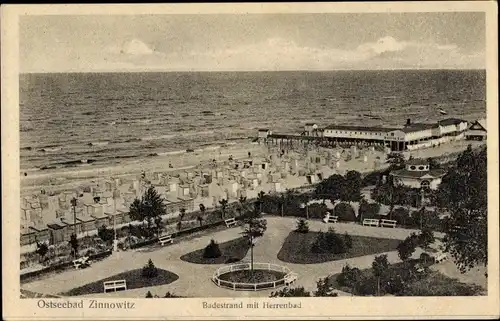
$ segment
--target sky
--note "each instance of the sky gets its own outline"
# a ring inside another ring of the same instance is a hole
[[[360,70],[385,69],[485,69],[485,13],[463,12],[444,13],[379,13],[271,14],[136,15],[22,16],[19,23],[20,69],[21,73],[46,72],[106,72],[129,71],[233,71],[322,70],[355,69]]]

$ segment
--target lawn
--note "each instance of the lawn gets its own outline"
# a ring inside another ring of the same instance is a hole
[[[318,254],[311,251],[312,244],[318,236],[319,232],[300,233],[292,231],[285,240],[278,254],[278,259],[284,262],[298,264],[314,264],[357,257],[385,252],[395,251],[401,240],[351,235],[353,243],[353,247],[346,253],[342,254],[324,253]]]
[[[468,296],[485,295],[484,289],[478,285],[462,283],[458,280],[444,275],[439,272],[428,269],[426,273],[414,278],[406,278],[405,285],[402,290],[396,293],[391,293],[392,295],[401,296]],[[336,280],[339,274],[334,274],[328,278],[328,284],[333,288],[350,293],[354,292],[351,288],[339,285]],[[406,275],[404,262],[394,264],[390,265],[391,275]],[[366,279],[374,278],[372,268],[361,270],[362,277]],[[375,295],[376,286],[365,286],[364,289],[373,289],[373,293],[364,295]],[[413,259],[414,263],[419,261]],[[376,284],[374,280],[371,284]]]
[[[204,247],[200,249],[186,254],[181,256],[181,260],[191,263],[200,264],[221,264],[232,263],[240,261],[245,257],[250,248],[249,239],[242,237],[226,242],[218,244],[222,255],[216,258],[204,258],[203,255],[204,251]]]
[[[155,286],[169,284],[177,280],[179,276],[169,271],[158,268],[158,275],[153,278],[146,278],[141,275],[143,269],[137,269],[124,272],[104,279],[75,288],[60,294],[66,296],[74,296],[98,293],[104,293],[103,282],[114,280],[126,280],[127,289],[132,289]]]

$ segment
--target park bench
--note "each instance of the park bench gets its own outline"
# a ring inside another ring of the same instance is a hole
[[[90,266],[91,262],[89,259],[90,258],[86,256],[78,259],[73,260],[72,262],[75,269],[78,269],[82,267],[86,267]]]
[[[226,219],[225,222],[225,223],[228,228],[233,226],[234,225],[238,224],[237,223],[235,219],[236,218],[228,218],[230,219]]]
[[[338,221],[338,216],[335,216],[327,214],[323,220],[326,223],[337,223]]]
[[[378,227],[379,225],[379,220],[377,219],[364,219],[363,222],[363,226],[374,226]]]
[[[114,281],[108,281],[103,283],[104,289],[104,293],[106,293],[109,291],[111,291],[115,292],[121,290],[127,290],[126,281],[124,280],[116,280]]]
[[[382,219],[380,225],[383,227],[390,227],[395,228],[397,223],[397,221],[393,220]]]
[[[292,284],[297,280],[298,276],[296,273],[292,272],[286,274],[284,278],[285,286],[288,286]]]
[[[172,235],[166,235],[159,237],[159,239],[158,240],[160,245],[163,246],[167,243],[169,243],[173,244],[173,240]]]

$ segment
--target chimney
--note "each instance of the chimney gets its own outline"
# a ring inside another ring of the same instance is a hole
[[[411,125],[411,120],[409,117],[406,122],[407,127],[408,126]]]

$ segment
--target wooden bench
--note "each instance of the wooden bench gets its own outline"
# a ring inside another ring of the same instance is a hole
[[[173,240],[172,235],[167,235],[163,236],[160,236],[158,240],[160,245],[163,246],[167,243],[169,243],[173,244]]]
[[[393,220],[382,219],[380,223],[381,226],[384,227],[390,227],[395,228],[397,223],[397,221]]]
[[[335,216],[327,214],[324,218],[323,221],[326,223],[337,223],[338,221],[338,216]]]
[[[114,281],[108,281],[103,283],[104,289],[104,293],[106,293],[109,291],[111,291],[115,292],[121,290],[127,290],[126,281],[124,280],[116,280]]]
[[[377,219],[364,219],[363,222],[363,226],[374,226],[378,227],[379,225],[379,220]]]
[[[75,269],[78,269],[82,267],[86,267],[90,266],[91,262],[88,257],[85,256],[78,259],[73,260],[72,262]]]
[[[296,273],[292,272],[289,273],[284,276],[285,286],[288,286],[292,284],[297,280],[298,276]]]
[[[229,218],[231,219],[227,219],[226,218],[225,223],[228,228],[233,226],[236,225],[237,225],[237,223],[235,219],[236,218]]]

